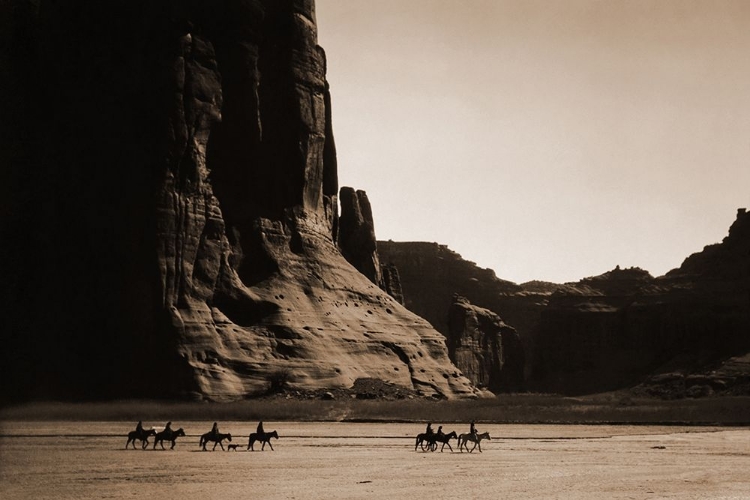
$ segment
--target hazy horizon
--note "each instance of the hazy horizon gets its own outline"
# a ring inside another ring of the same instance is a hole
[[[478,0],[464,2],[432,0],[316,0],[320,44],[327,52],[340,185],[366,190],[372,204],[378,240],[438,242],[503,278],[520,283],[531,280],[567,282],[606,272],[616,266],[644,268],[657,277],[680,265],[687,256],[725,237],[738,208],[748,206],[750,138],[750,2],[673,0],[651,1],[572,0],[567,2]]]

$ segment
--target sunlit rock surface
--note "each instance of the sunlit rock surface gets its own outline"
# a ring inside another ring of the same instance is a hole
[[[426,395],[469,396],[477,391],[448,359],[444,338],[425,321],[404,308],[344,260],[338,248],[338,180],[325,54],[318,44],[312,0],[149,1],[107,2],[4,1],[1,70],[7,75],[1,109],[9,119],[2,136],[3,192],[10,208],[2,213],[4,300],[11,313],[2,318],[8,344],[1,358],[6,397],[189,397],[227,400],[262,394],[277,380],[289,388],[351,387],[357,378],[383,379]]]
[[[459,369],[477,386],[485,387],[494,392],[508,392],[523,389],[523,379],[524,355],[518,334],[514,329],[503,322],[501,318],[491,311],[473,305],[463,297],[456,295],[449,311],[449,322],[448,343],[449,355]]]

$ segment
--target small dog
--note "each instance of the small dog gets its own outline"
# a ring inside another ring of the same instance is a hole
[[[237,449],[239,445],[237,444],[228,444],[227,447],[227,451],[237,451]]]

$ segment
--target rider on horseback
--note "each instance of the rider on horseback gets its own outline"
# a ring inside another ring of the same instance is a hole
[[[211,436],[215,438],[218,437],[219,431],[219,430],[217,422],[214,422],[211,431]]]
[[[475,427],[475,422],[473,419],[470,423],[470,432],[475,438],[477,435],[477,431]]]
[[[437,433],[437,436],[440,437],[444,436],[444,433],[442,431],[442,426],[439,426]]]
[[[428,435],[433,435],[434,433],[434,432],[431,426],[431,423],[428,423],[426,429],[425,433]]]
[[[135,430],[139,435],[143,433],[143,430],[142,421],[138,421],[137,425]]]
[[[261,421],[259,421],[256,432],[260,435],[265,435],[265,433],[263,427],[263,422]]]
[[[173,432],[171,428],[171,421],[170,421],[166,423],[164,430],[166,432],[167,430],[170,434]]]

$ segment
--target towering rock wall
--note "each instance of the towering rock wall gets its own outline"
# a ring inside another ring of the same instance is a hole
[[[187,396],[223,400],[260,394],[281,371],[290,388],[350,387],[357,378],[377,378],[428,394],[471,395],[476,391],[449,361],[443,337],[422,319],[410,313],[351,266],[338,251],[337,170],[325,56],[318,44],[312,0],[155,1],[63,2],[14,0],[1,5],[13,19],[3,41],[2,72],[12,76],[1,103],[13,121],[3,132],[2,162],[6,165],[8,209],[2,216],[3,264],[3,300],[13,311],[3,319],[10,347],[2,354],[3,381],[14,380],[5,397]]]
[[[523,388],[524,353],[517,332],[492,311],[472,305],[466,298],[455,296],[449,311],[449,326],[448,343],[449,355],[459,369],[478,387],[485,387],[494,392],[502,392],[517,391]]]
[[[433,243],[378,241],[378,251],[383,265],[393,269],[398,273],[403,293],[403,302],[408,308],[426,319],[447,338],[451,359],[475,383],[500,392],[516,391],[524,387],[528,338],[524,338],[503,322],[494,312],[504,295],[523,291],[520,286],[497,278],[492,270],[479,268],[445,246]]]
[[[341,213],[339,221],[338,244],[343,255],[351,264],[392,297],[401,305],[404,301],[398,269],[392,265],[381,265],[378,251],[371,206],[366,192],[348,187],[342,187],[340,191]]]
[[[377,246],[371,205],[365,192],[361,190],[356,191],[349,187],[342,187],[340,191],[341,215],[339,223],[338,243],[344,257],[357,269],[374,283],[381,286],[383,278],[377,250]]]
[[[439,331],[447,336],[449,332],[448,321],[448,310],[453,302],[455,294],[465,297],[473,304],[493,310],[497,296],[502,293],[522,291],[521,287],[511,282],[499,279],[492,270],[479,268],[474,263],[465,260],[445,246],[436,243],[377,241],[377,249],[382,265],[392,265],[398,270],[406,307],[426,319]]]
[[[530,390],[574,394],[597,392],[637,385],[652,374],[679,372],[683,384],[685,375],[710,373],[721,379],[715,386],[736,393],[750,373],[738,374],[746,364],[746,355],[750,348],[750,214],[740,208],[725,240],[687,258],[681,267],[657,278],[638,268],[615,269],[601,275],[562,285],[537,282],[519,285],[481,278],[469,263],[461,262],[437,244],[378,242],[382,261],[396,265],[401,273],[406,305],[426,317],[442,332],[449,334],[441,322],[449,309],[444,303],[449,290],[461,291],[472,303],[496,313],[517,330],[523,345],[526,386]],[[450,261],[451,273],[443,272]]]

